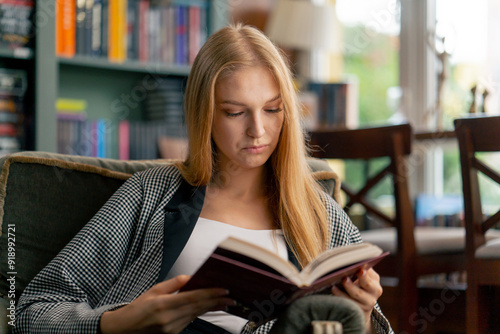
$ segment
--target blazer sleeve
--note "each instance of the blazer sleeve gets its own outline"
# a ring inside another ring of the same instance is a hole
[[[107,305],[100,307],[95,307],[119,276],[126,263],[140,214],[143,201],[143,190],[139,177],[136,173],[124,183],[91,220],[75,237],[29,284],[21,296],[17,306],[15,333],[97,333],[101,315],[105,312],[119,307],[124,304]]]

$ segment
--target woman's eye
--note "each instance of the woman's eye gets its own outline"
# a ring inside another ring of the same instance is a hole
[[[230,112],[226,111],[225,114],[226,112],[226,116],[231,117],[236,117],[244,113],[242,112]]]
[[[275,113],[283,111],[282,110],[282,108],[275,108],[273,109],[266,109],[267,112]]]

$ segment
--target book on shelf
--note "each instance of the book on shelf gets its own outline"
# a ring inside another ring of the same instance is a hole
[[[73,0],[60,0],[56,2],[56,15],[55,13],[56,20],[55,24],[56,34],[56,51],[55,49],[56,56],[70,58],[74,56],[76,52],[76,2]]]
[[[352,128],[356,127],[358,123],[358,84],[356,79],[353,77],[342,82],[330,83],[322,83],[310,82],[307,90],[317,95],[317,104],[318,110],[317,114],[319,118],[317,123],[319,128],[345,127]]]
[[[92,57],[103,57],[112,62],[123,62],[127,60],[180,65],[186,65],[191,64],[202,45],[206,41],[208,26],[208,1],[184,1],[180,2],[143,0],[59,0],[56,6],[56,56],[72,58],[76,55]]]
[[[289,261],[270,251],[252,243],[232,237],[228,237],[218,245],[214,251],[195,273],[180,291],[186,291],[205,288],[224,288],[230,291],[229,297],[234,299],[237,305],[226,310],[230,313],[258,323],[274,318],[288,305],[299,298],[307,295],[323,293],[329,293],[332,286],[341,283],[343,278],[350,277],[354,279],[357,272],[362,268],[367,269],[372,267],[389,254],[375,245],[367,243],[355,244],[333,248],[322,253],[300,271]]]
[[[24,99],[27,87],[27,74],[25,70],[11,69],[0,68],[0,136],[1,140],[0,145],[0,155],[16,152],[25,148],[26,140],[26,120],[25,103]]]
[[[24,0],[22,1],[0,1],[0,47],[11,49],[31,49],[32,47],[33,36],[35,35],[33,22],[34,6],[34,0]]]

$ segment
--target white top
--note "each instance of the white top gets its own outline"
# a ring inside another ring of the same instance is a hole
[[[243,228],[212,220],[199,217],[191,235],[183,250],[167,275],[167,280],[181,274],[188,275],[192,275],[199,268],[215,249],[219,243],[229,236],[236,237],[253,243],[279,254],[283,259],[288,259],[288,255],[286,245],[281,230],[255,230]],[[208,312],[199,317],[220,327],[231,333],[240,333],[248,320],[227,313],[222,311]]]

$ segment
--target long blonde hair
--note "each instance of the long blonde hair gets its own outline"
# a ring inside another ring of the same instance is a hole
[[[308,263],[317,255],[327,247],[327,218],[325,206],[320,194],[318,185],[312,177],[306,158],[307,152],[303,131],[300,124],[299,113],[300,109],[293,84],[291,71],[279,49],[262,33],[255,28],[241,25],[234,25],[223,28],[211,35],[199,52],[194,62],[187,83],[185,98],[186,120],[189,139],[189,151],[187,159],[178,165],[183,176],[192,186],[205,186],[213,179],[215,171],[215,152],[211,138],[215,107],[215,86],[218,78],[226,76],[243,67],[263,65],[269,68],[279,86],[284,108],[284,120],[278,144],[268,162],[271,182],[271,209],[278,221],[287,241],[299,262],[303,266]]]

